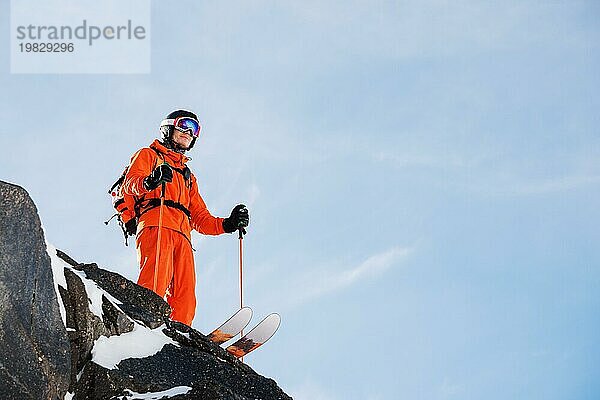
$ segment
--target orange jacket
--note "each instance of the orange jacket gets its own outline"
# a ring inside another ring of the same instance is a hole
[[[180,232],[191,240],[190,231],[194,229],[203,234],[216,235],[224,233],[222,226],[223,218],[215,217],[210,214],[199,192],[195,176],[192,173],[187,181],[180,172],[173,170],[173,180],[165,185],[165,201],[170,200],[184,206],[190,213],[190,218],[182,211],[176,208],[164,206],[162,226]],[[137,230],[138,234],[146,227],[159,225],[160,207],[148,208],[144,206],[149,199],[160,199],[161,193],[161,186],[150,192],[144,188],[143,181],[153,170],[158,165],[165,161],[172,167],[182,170],[189,159],[184,155],[167,148],[156,139],[148,148],[143,148],[134,154],[131,160],[129,168],[122,186],[124,193],[136,196],[138,200],[143,198],[140,210],[141,214],[139,218]],[[157,152],[161,154],[160,158]]]

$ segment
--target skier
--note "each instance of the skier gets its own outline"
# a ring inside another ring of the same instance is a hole
[[[137,256],[140,268],[138,284],[154,291],[160,296],[166,299],[172,309],[171,319],[190,325],[194,317],[196,305],[195,290],[195,273],[191,234],[192,229],[206,235],[218,235],[224,233],[231,233],[241,228],[243,234],[249,222],[248,209],[242,204],[235,206],[229,217],[223,218],[212,216],[198,190],[197,180],[185,163],[190,159],[183,154],[193,147],[199,135],[201,127],[195,114],[186,110],[178,110],[171,112],[160,124],[161,140],[156,139],[151,145],[136,152],[133,156],[123,184],[123,191],[127,194],[135,196],[138,219],[136,235]]]

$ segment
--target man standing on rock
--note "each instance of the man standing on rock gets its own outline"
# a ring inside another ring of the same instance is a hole
[[[196,305],[195,290],[195,273],[191,234],[192,229],[206,235],[218,235],[224,233],[230,233],[248,226],[249,216],[247,208],[242,204],[236,206],[227,218],[214,217],[209,211],[199,192],[195,176],[185,164],[190,159],[183,154],[194,146],[201,129],[197,116],[192,112],[184,110],[177,110],[170,113],[160,124],[161,140],[156,140],[148,147],[140,150],[133,155],[123,185],[123,193],[136,197],[136,211],[138,216],[136,244],[140,272],[138,284],[152,290],[167,300],[172,309],[171,319],[190,325],[194,317]]]

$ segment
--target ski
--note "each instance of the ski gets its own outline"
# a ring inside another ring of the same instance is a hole
[[[272,313],[266,317],[249,332],[234,343],[226,348],[227,351],[238,358],[245,356],[269,340],[276,332],[279,327],[281,320],[280,314]]]
[[[253,313],[251,307],[243,307],[220,326],[213,331],[208,336],[208,338],[215,343],[220,345],[231,339],[243,330],[247,326],[251,319]]]

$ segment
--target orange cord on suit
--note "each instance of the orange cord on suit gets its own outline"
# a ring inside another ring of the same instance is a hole
[[[154,268],[155,269],[154,274],[153,291],[156,292],[157,288],[157,281],[158,273],[157,269],[159,264],[160,257],[161,241],[161,237],[163,214],[164,202],[165,198],[164,194],[165,190],[166,182],[162,182],[160,206],[159,217],[158,233],[156,255],[156,259],[155,263]]]

